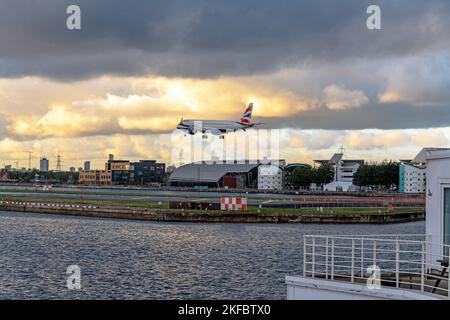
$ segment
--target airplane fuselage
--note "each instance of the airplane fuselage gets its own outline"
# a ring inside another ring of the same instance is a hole
[[[219,135],[223,139],[225,134],[228,132],[234,132],[240,130],[246,131],[245,130],[253,127],[258,124],[252,123],[251,119],[253,107],[253,103],[250,103],[244,112],[242,116],[239,121],[223,120],[181,120],[177,127],[177,129],[183,130],[190,135],[194,135],[198,132],[204,133],[203,138],[207,137],[206,133],[210,133],[215,135]]]
[[[205,133],[210,132],[214,134],[222,134],[227,132],[231,132],[239,130],[244,130],[252,126],[249,124],[245,124],[238,121],[220,120],[183,120],[177,127],[177,129],[186,130],[191,134],[195,134],[196,132],[200,132]]]

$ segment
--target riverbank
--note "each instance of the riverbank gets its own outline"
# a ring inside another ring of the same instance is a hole
[[[404,208],[391,211],[384,210],[369,211],[365,208],[355,208],[351,211],[342,211],[342,208],[331,208],[323,212],[311,209],[283,210],[258,211],[240,212],[203,211],[167,209],[138,207],[104,206],[75,204],[32,202],[18,202],[2,201],[0,205],[0,210],[5,211],[38,213],[89,217],[168,222],[211,222],[234,223],[314,223],[347,224],[375,224],[396,223],[416,221],[421,221],[425,219],[425,213],[423,209],[411,208]]]

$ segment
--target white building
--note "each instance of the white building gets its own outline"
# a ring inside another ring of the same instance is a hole
[[[409,163],[400,163],[400,175],[399,191],[406,193],[425,193],[426,189],[426,166],[424,165]]]
[[[49,170],[49,160],[46,158],[41,158],[40,161],[40,172],[48,172]]]
[[[355,160],[343,159],[344,155],[343,153],[335,153],[330,160],[314,160],[315,165],[329,164],[333,167],[334,173],[334,181],[324,186],[324,190],[329,191],[350,191],[356,187],[353,184],[353,176],[360,166],[364,164],[364,160]]]
[[[260,165],[258,168],[258,190],[282,190],[284,186],[283,170],[279,166],[271,165]]]
[[[399,191],[406,193],[426,193],[426,175],[427,157],[430,152],[450,150],[446,148],[424,148],[411,160],[403,160],[400,165],[399,170]]]

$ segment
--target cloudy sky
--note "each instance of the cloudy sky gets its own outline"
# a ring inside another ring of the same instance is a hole
[[[254,120],[266,123],[265,128],[279,131],[281,149],[280,156],[292,162],[310,162],[316,158],[328,158],[343,145],[348,157],[375,160],[412,158],[423,146],[450,146],[450,2],[446,0],[344,1],[258,0],[151,0],[130,2],[119,0],[0,0],[0,160],[28,167],[28,150],[33,151],[33,165],[38,166],[38,157],[47,156],[54,168],[57,152],[61,152],[64,167],[79,167],[84,160],[90,160],[99,168],[109,152],[117,157],[133,159],[154,159],[171,163],[175,143],[188,144],[190,138],[172,132],[181,118],[238,119],[247,104],[254,101]],[[81,7],[82,30],[72,31],[66,28],[66,9],[72,3]],[[367,30],[367,8],[371,3],[381,6],[382,30]]]

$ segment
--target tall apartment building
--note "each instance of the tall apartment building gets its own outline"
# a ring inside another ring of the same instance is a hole
[[[411,160],[402,160],[400,165],[399,172],[399,186],[398,188],[400,192],[409,193],[426,193],[426,177],[427,159],[427,155],[429,152],[450,150],[447,148],[424,148]]]
[[[400,172],[399,191],[406,193],[426,193],[426,165],[421,164],[409,163],[402,162],[400,165]]]

